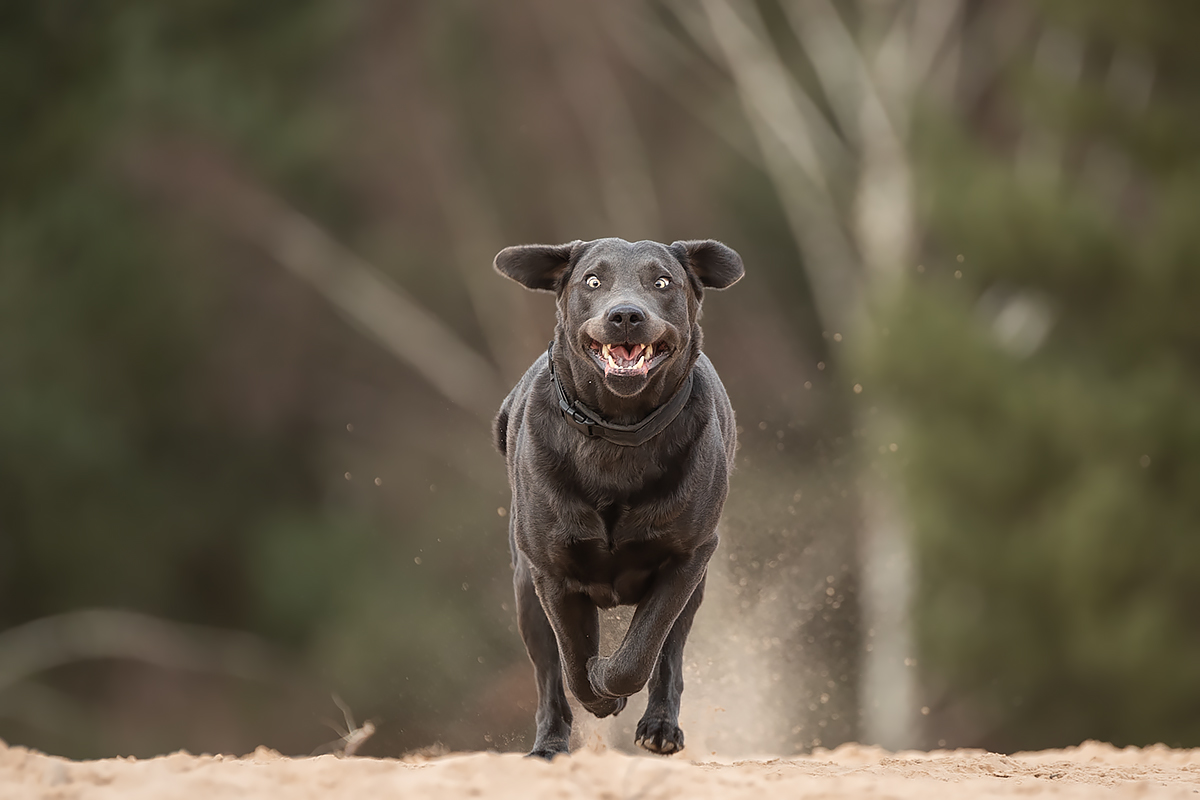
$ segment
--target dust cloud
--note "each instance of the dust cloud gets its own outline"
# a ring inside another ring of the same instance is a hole
[[[803,476],[772,463],[742,465],[721,523],[721,544],[709,567],[704,603],[698,613],[684,654],[684,690],[680,719],[686,740],[685,758],[745,758],[794,754],[853,740],[858,732],[857,664],[860,657],[856,597],[852,565],[855,529],[849,500],[828,477]],[[633,733],[647,702],[645,690],[632,698],[620,716],[601,720],[577,710],[573,746],[635,752]],[[608,656],[616,647],[628,626],[634,609],[622,607],[601,613],[601,653]]]

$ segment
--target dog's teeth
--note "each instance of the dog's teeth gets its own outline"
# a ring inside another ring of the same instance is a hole
[[[647,358],[652,358],[654,351],[654,345],[652,344],[647,345],[645,353]]]
[[[640,369],[646,361],[645,356],[642,356],[635,365],[634,369]]]
[[[608,366],[612,369],[617,369],[617,365],[612,355],[606,352],[605,355],[607,362]]]
[[[602,352],[605,358],[611,360],[610,352],[611,346],[610,344],[604,344],[602,347]]]

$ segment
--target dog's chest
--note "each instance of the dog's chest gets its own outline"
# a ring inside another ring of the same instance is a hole
[[[669,470],[669,463],[649,446],[635,448],[623,447],[593,440],[579,441],[570,457],[579,493],[591,499],[598,505],[615,503],[658,490]]]
[[[605,608],[625,604],[637,604],[649,588],[655,574],[674,554],[669,542],[630,542],[613,550],[596,540],[583,540],[565,544],[557,554],[557,570],[571,590],[587,594],[597,606]]]
[[[615,558],[634,558],[628,554],[632,550],[640,554],[649,543],[678,538],[687,532],[679,528],[688,517],[687,508],[698,499],[689,479],[690,447],[682,454],[649,448],[614,448],[608,446],[609,452],[576,453],[569,496],[573,505],[587,507],[582,516],[589,521],[569,533],[568,537],[603,543],[608,553]]]

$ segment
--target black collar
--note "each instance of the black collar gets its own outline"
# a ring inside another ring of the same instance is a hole
[[[602,438],[612,443],[623,446],[640,446],[664,430],[678,415],[690,398],[693,381],[691,370],[678,391],[664,404],[658,407],[636,425],[619,425],[607,422],[600,415],[578,401],[571,401],[558,379],[553,360],[553,340],[547,349],[551,378],[558,397],[560,412],[565,420],[590,438]]]

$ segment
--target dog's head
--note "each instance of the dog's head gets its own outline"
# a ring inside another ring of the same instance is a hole
[[[732,285],[745,274],[740,256],[730,248],[713,240],[681,241],[668,245],[650,241],[628,242],[616,238],[556,245],[527,245],[505,248],[494,258],[497,271],[531,289],[554,292],[557,296],[560,346],[570,348],[573,363],[585,362],[600,375],[604,387],[621,398],[634,398],[661,375],[680,374],[694,363],[700,348],[699,310],[704,288],[722,289]]]

